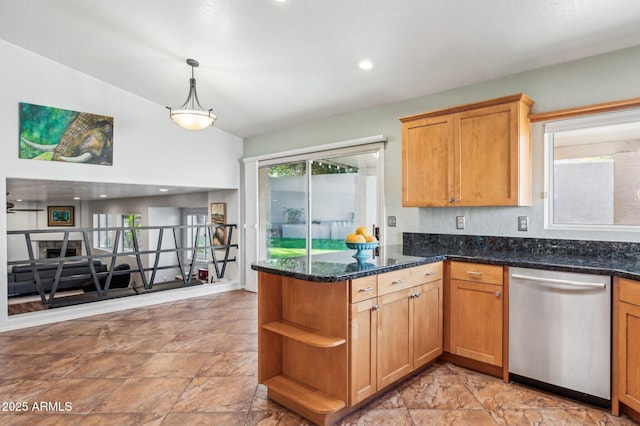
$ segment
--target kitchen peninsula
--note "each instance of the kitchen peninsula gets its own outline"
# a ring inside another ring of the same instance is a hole
[[[634,333],[635,311],[619,308],[636,303],[624,290],[635,287],[640,280],[640,243],[631,243],[404,233],[402,247],[381,247],[381,255],[360,264],[351,257],[352,251],[301,258],[257,262],[251,267],[259,272],[259,328],[258,332],[259,382],[267,385],[269,397],[319,424],[331,424],[370,401],[382,392],[437,358],[455,353],[451,343],[451,290],[455,264],[476,265],[486,278],[477,280],[477,287],[502,285],[492,298],[500,298],[499,308],[504,322],[501,332],[504,339],[508,334],[508,266],[613,276],[613,341],[611,410],[615,414],[638,409],[634,371],[640,370],[635,353],[626,357],[627,332]],[[502,371],[504,380],[509,380],[507,345],[502,345],[502,357],[476,359],[493,368],[494,375]],[[495,271],[504,271],[504,275],[498,276]],[[493,341],[499,347],[501,338]]]
[[[381,248],[381,255],[358,263],[352,256],[354,251],[348,251],[301,258],[273,260],[254,263],[251,267],[259,272],[258,313],[258,381],[268,387],[268,397],[319,424],[331,424],[363,405],[387,388],[438,357],[442,352],[443,257],[426,258],[402,255],[399,247]]]

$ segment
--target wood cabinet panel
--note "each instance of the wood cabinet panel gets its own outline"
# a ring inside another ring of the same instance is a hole
[[[378,275],[378,295],[384,295],[393,292],[436,280],[442,279],[443,271],[442,262],[435,262],[410,268],[389,272]]]
[[[445,206],[450,203],[453,192],[454,153],[453,138],[453,115],[444,115],[439,117],[423,119],[403,125],[403,143],[402,147],[403,181],[402,186],[403,206]]]
[[[503,306],[502,286],[497,285],[457,280],[452,279],[450,283],[451,289],[450,332],[449,340],[451,353],[493,365],[502,366],[503,340]]]
[[[351,309],[350,378],[350,405],[354,405],[366,399],[377,391],[377,352],[377,299],[371,299],[352,304]]]
[[[350,301],[352,303],[356,303],[360,301],[369,299],[377,296],[377,275],[366,277],[351,280],[350,289],[351,294]]]
[[[422,285],[413,289],[413,336],[414,340],[413,345],[413,368],[415,369],[426,364],[435,359],[443,353],[443,284],[442,279],[434,282]]]
[[[640,306],[633,305],[626,303],[620,303],[619,310],[619,316],[618,343],[620,348],[618,362],[618,374],[619,400],[637,411],[640,411]]]
[[[614,305],[613,374],[612,411],[616,415],[620,414],[619,401],[639,413],[640,411],[640,282],[621,278],[616,278],[614,282]]]
[[[413,324],[410,320],[411,300],[412,289],[406,289],[378,297],[379,308],[378,315],[377,358],[377,380],[378,388],[382,388],[394,382],[412,371],[413,348],[412,343]]]
[[[524,94],[515,95],[400,119],[403,124],[403,206],[510,206],[531,204],[531,153],[529,113],[533,102]]]
[[[503,266],[464,262],[450,262],[450,269],[451,279],[480,282],[490,284],[503,285]]]

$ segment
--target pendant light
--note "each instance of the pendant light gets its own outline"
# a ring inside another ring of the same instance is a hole
[[[203,129],[212,125],[217,117],[212,113],[212,109],[207,110],[203,109],[199,102],[196,90],[196,81],[194,75],[194,68],[200,66],[197,60],[187,58],[186,62],[192,69],[192,76],[190,80],[190,87],[188,96],[184,104],[177,108],[166,107],[170,110],[170,117],[175,123],[184,128],[190,130],[198,130]]]

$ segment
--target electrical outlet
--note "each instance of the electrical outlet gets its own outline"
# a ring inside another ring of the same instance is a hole
[[[518,231],[528,231],[528,216],[519,216],[518,219]]]
[[[464,229],[465,227],[465,216],[456,216],[456,229]]]
[[[397,225],[397,220],[396,216],[388,216],[387,221],[387,226],[390,227],[396,227]]]

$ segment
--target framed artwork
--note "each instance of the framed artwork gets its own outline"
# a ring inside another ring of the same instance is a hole
[[[226,224],[226,203],[211,203],[211,224]],[[226,241],[226,228],[222,227],[214,228],[213,243],[215,245],[224,245]]]
[[[99,115],[25,103],[20,102],[19,107],[19,158],[52,161],[101,165],[112,165],[113,159],[113,117]]]
[[[48,206],[48,226],[74,226],[74,206]]]

